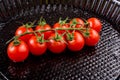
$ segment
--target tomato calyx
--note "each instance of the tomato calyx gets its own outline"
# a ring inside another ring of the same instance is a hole
[[[37,39],[37,42],[42,44],[43,43],[45,42],[44,38],[44,34],[41,34],[41,36],[39,36],[35,33],[34,33]]]
[[[31,24],[30,23],[26,23],[25,26],[27,28],[31,28]]]
[[[14,46],[18,46],[20,44],[20,40],[14,40],[13,42]]]
[[[76,19],[75,17],[72,21],[71,25],[70,23],[70,27],[76,28],[75,27],[75,26],[80,25],[83,27],[83,25],[79,23]]]
[[[70,24],[70,27],[75,27],[78,23],[76,19],[73,19],[72,24]]]
[[[74,33],[67,33],[66,36],[67,36],[67,40],[72,41],[74,38]]]
[[[84,35],[85,37],[89,37],[90,33],[89,32],[85,32]]]
[[[43,37],[37,37],[37,42],[41,43],[41,44],[45,42]]]
[[[65,24],[66,24],[66,23],[68,19],[68,17],[64,20],[63,21],[60,17],[59,20],[59,22],[58,22],[60,25],[60,27]]]
[[[28,28],[32,28],[35,22],[36,21],[32,22],[29,22],[23,25],[24,27]]]
[[[20,37],[16,36],[15,36],[13,41],[13,45],[16,46],[18,46],[20,44],[20,40],[18,38]]]
[[[87,27],[85,32],[83,32],[84,37],[89,37],[90,33],[90,29],[88,28]]]
[[[45,19],[44,19],[42,16],[38,22],[38,25],[42,27],[47,24]]]
[[[61,41],[62,38],[61,35],[60,35],[56,32],[54,39],[54,40],[59,41]]]

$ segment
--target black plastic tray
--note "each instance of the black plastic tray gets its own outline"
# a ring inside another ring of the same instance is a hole
[[[32,8],[19,13],[22,16],[15,16],[9,19],[5,22],[4,23],[4,19],[0,24],[0,74],[1,79],[9,80],[114,80],[119,76],[120,72],[120,28],[115,26],[120,26],[116,23],[112,22],[112,20],[109,20],[105,17],[88,10],[86,10],[82,8],[68,5],[54,4],[55,5],[48,4],[50,5],[44,5],[43,3],[43,5]],[[7,55],[6,50],[7,45],[5,45],[5,42],[11,38],[14,34],[15,31],[20,24],[21,26],[21,24],[17,22],[25,22],[37,20],[41,17],[39,16],[43,16],[47,21],[49,23],[52,25],[57,21],[58,21],[59,17],[65,18],[67,17],[71,18],[78,17],[87,19],[91,17],[96,17],[100,19],[103,25],[103,27],[101,33],[100,32],[101,37],[100,42],[94,47],[90,47],[84,46],[86,47],[82,50],[78,52],[74,53],[66,49],[62,54],[58,55],[52,54],[51,52],[47,51],[45,55],[39,57],[35,57],[31,55],[29,57],[25,62],[21,63],[14,63],[8,59]]]

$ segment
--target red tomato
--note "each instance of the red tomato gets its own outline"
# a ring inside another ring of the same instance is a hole
[[[26,31],[31,32],[33,32],[33,29],[32,28],[28,28],[28,31],[27,28],[25,26],[21,26],[16,30],[15,35],[17,36],[22,34],[26,32]],[[20,37],[19,39],[20,39],[26,42],[26,44],[31,37],[32,36],[34,35],[32,34],[27,34],[25,35]]]
[[[53,27],[53,28],[57,29],[58,28],[69,28],[69,25],[67,24],[61,24],[61,26],[59,22],[57,23],[55,23]],[[64,30],[59,30],[57,32],[60,34],[62,34],[66,31]]]
[[[84,27],[84,21],[82,19],[78,18],[75,18],[70,21],[70,26],[72,24],[76,24],[75,28],[76,27],[77,28]]]
[[[100,20],[99,20],[96,18],[90,18],[86,21],[88,21],[90,27],[98,32],[100,32],[101,28],[102,28],[102,24],[101,24]]]
[[[61,37],[61,40],[57,41],[52,38],[55,38],[55,34],[53,34],[49,37],[48,48],[52,52],[56,54],[62,53],[65,49],[66,48],[66,45],[64,41],[65,41],[64,37]],[[64,40],[64,41],[63,41]]]
[[[47,30],[51,29],[50,25],[46,24],[43,26],[39,26],[41,25],[36,26],[35,30]],[[44,38],[47,40],[52,33],[52,31],[47,31],[42,33],[44,33]]]
[[[83,48],[85,43],[84,40],[83,36],[78,32],[74,32],[73,39],[71,40],[67,40],[68,44],[68,48],[72,51],[79,51]]]
[[[36,36],[33,36],[29,39],[28,44],[29,48],[31,53],[34,55],[38,56],[44,54],[46,52],[47,46],[46,42],[42,43],[41,43],[38,41],[36,40],[38,40]]]
[[[29,53],[29,49],[27,45],[24,41],[20,41],[20,44],[18,45],[14,45],[14,42],[12,42],[8,45],[7,52],[9,58],[15,62],[22,62],[23,61],[28,57]]]
[[[89,46],[94,46],[99,42],[100,36],[96,30],[92,29],[90,29],[89,32],[90,32],[89,37],[85,37],[85,44]]]

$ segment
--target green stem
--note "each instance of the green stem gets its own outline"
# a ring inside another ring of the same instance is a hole
[[[60,36],[55,28],[55,38],[53,38],[57,41],[61,40],[60,39]]]
[[[16,36],[13,37],[9,40],[5,43],[7,44],[16,38],[14,37]]]
[[[81,30],[86,30],[86,28],[56,28],[58,29],[53,29],[43,30],[39,30],[31,32],[26,32],[18,36],[24,36],[22,35],[30,34],[36,32],[44,32],[49,31],[62,30],[78,30],[83,31]]]
[[[42,34],[41,37],[41,43],[42,43],[46,42],[44,40],[44,34]]]
[[[51,31],[64,30],[78,30],[82,32],[84,30],[86,30],[86,28],[56,28],[58,29],[54,29],[42,30],[38,30],[31,32],[26,32],[20,35],[16,36],[15,36],[6,42],[7,45],[10,41],[11,41],[17,37],[17,39],[22,36],[27,35],[25,34],[30,34],[38,32],[39,32],[43,33],[41,32]]]
[[[84,22],[84,25],[87,27],[89,27],[89,24],[87,20],[83,18],[82,18]]]
[[[38,34],[35,32],[33,32],[36,37],[38,37]]]

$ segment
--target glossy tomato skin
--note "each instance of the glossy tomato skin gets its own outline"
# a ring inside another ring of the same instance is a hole
[[[70,26],[72,24],[75,19],[78,24],[77,23],[75,27],[77,28],[84,27],[84,21],[81,19],[79,18],[75,18],[70,21]]]
[[[83,36],[78,32],[74,32],[74,36],[73,40],[69,41],[71,40],[67,40],[68,44],[68,49],[70,49],[72,51],[80,51],[84,46],[85,42]]]
[[[26,32],[27,30],[27,28],[25,26],[21,26],[16,30],[15,35],[17,36],[22,34]],[[26,42],[27,43],[29,39],[34,35],[32,34],[27,34],[25,35],[20,37],[19,39],[20,39]],[[28,33],[29,32],[33,32],[33,29],[32,28],[28,28]]]
[[[15,47],[14,42],[12,42],[8,45],[7,52],[8,56],[12,61],[17,62],[21,62],[25,60],[28,56],[29,54],[29,49],[27,45],[24,41],[20,41],[20,44],[16,46]]]
[[[47,46],[46,42],[42,43],[40,43],[37,41],[37,37],[35,36],[33,36],[29,39],[28,44],[29,48],[31,53],[36,56],[42,55],[46,52]]]
[[[85,37],[85,44],[89,46],[94,46],[99,42],[100,38],[100,36],[96,30],[92,29],[89,30],[90,34],[89,37]]]
[[[42,29],[47,30],[51,29],[51,26],[47,24],[43,25],[45,26],[39,26],[41,25],[36,26],[35,30],[44,30]],[[47,31],[42,33],[44,33],[44,39],[46,39],[46,41],[53,32],[51,31]],[[39,33],[39,35],[40,35],[40,34]]]
[[[98,32],[100,32],[102,27],[102,24],[99,19],[95,18],[90,18],[86,21],[88,21],[90,27]]]
[[[63,41],[62,40],[65,40],[63,36],[62,39],[61,41],[56,41],[50,38],[54,38],[55,36],[55,34],[53,34],[49,37],[49,41],[47,45],[48,45],[48,48],[52,53],[59,54],[61,53],[65,50],[66,46],[65,42]]]
[[[58,23],[55,23],[53,27],[53,28],[57,29],[58,28],[69,28],[69,24],[64,24],[60,25],[59,21]],[[59,30],[57,32],[60,34],[62,34],[66,31],[64,30]]]

